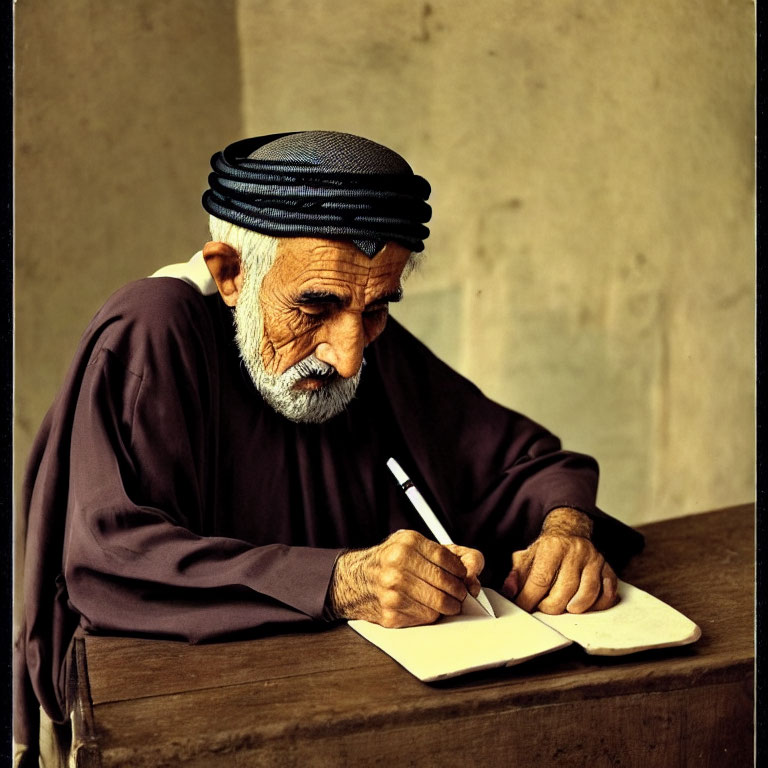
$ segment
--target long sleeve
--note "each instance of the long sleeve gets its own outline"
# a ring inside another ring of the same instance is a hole
[[[72,430],[69,497],[64,555],[64,575],[70,601],[87,629],[173,636],[198,641],[274,623],[305,622],[320,618],[332,569],[339,550],[297,546],[277,541],[259,545],[216,534],[217,476],[215,472],[220,401],[216,371],[219,364],[202,318],[185,317],[195,309],[192,303],[175,305],[163,325],[133,324],[125,318],[107,334],[90,359],[81,383]],[[253,499],[253,516],[268,516],[257,497]]]
[[[232,340],[222,336],[206,300],[182,281],[167,278],[139,281],[113,294],[85,331],[64,382],[35,439],[25,476],[22,505],[25,534],[23,619],[14,650],[14,740],[36,751],[39,705],[56,722],[66,721],[69,648],[78,623],[93,630],[139,633],[201,640],[280,623],[305,624],[321,616],[327,586],[339,549],[292,545],[291,530],[275,537],[268,523],[263,541],[233,535],[231,519],[253,517],[250,531],[284,515],[269,506],[289,495],[285,485],[276,489],[268,503],[256,493],[241,493],[236,514],[230,507],[231,494],[224,492],[217,468],[243,460],[241,474],[273,477],[271,466],[252,467],[253,456],[231,457],[220,432],[222,394],[220,384],[222,349]]]
[[[619,566],[643,547],[641,535],[596,507],[598,468],[594,458],[562,449],[559,439],[539,424],[486,398],[477,387],[440,361],[405,329],[393,323],[377,342],[376,359],[404,446],[403,465],[436,510],[440,511],[457,543],[479,548],[486,555],[486,583],[500,585],[509,570],[510,552],[526,547],[539,535],[546,514],[557,507],[568,506],[584,511],[595,521],[593,540],[610,561]]]
[[[241,370],[229,315],[217,296],[204,297],[180,280],[158,277],[128,285],[110,298],[86,331],[63,386],[36,439],[26,475],[23,504],[26,527],[24,621],[16,651],[17,741],[30,743],[38,701],[54,720],[65,720],[68,648],[78,623],[89,630],[182,638],[195,642],[288,624],[305,627],[321,617],[333,566],[342,547],[369,547],[397,528],[421,525],[386,469],[386,458],[396,456],[459,543],[480,548],[486,556],[485,584],[500,585],[508,569],[510,552],[528,545],[538,534],[546,513],[557,506],[573,506],[594,517],[596,543],[614,563],[640,549],[643,537],[594,507],[598,468],[590,457],[562,451],[558,439],[534,422],[485,398],[475,386],[443,364],[394,320],[366,353],[367,365],[357,396],[344,413],[322,425],[293,425],[266,406]]]

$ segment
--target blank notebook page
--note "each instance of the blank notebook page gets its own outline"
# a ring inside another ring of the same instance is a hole
[[[351,620],[349,626],[388,654],[419,679],[426,682],[450,677],[476,670],[520,663],[535,656],[569,646],[571,642],[492,590],[484,589],[498,618],[491,618],[473,598],[466,598],[461,614],[454,617],[444,617],[432,625],[396,629],[386,628],[363,620]]]
[[[700,629],[695,623],[667,604],[650,594],[623,581],[618,581],[619,604],[605,611],[574,614],[547,615],[536,611],[533,616],[583,647],[590,655],[622,655],[644,650],[688,644],[697,641],[701,634]]]

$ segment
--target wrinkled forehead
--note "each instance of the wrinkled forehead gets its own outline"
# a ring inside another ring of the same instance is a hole
[[[276,280],[285,286],[293,289],[320,290],[344,289],[356,291],[395,290],[399,287],[401,275],[410,255],[410,250],[399,244],[390,241],[371,259],[350,241],[313,238],[282,238],[279,242],[274,263],[267,276],[270,282]]]

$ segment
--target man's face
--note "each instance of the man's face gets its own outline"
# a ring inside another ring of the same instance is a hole
[[[343,410],[354,395],[362,367],[364,347],[375,339],[385,328],[389,302],[399,300],[401,294],[400,277],[411,253],[404,247],[391,242],[371,260],[350,242],[307,238],[285,238],[280,240],[274,263],[259,287],[246,275],[235,309],[238,343],[247,368],[260,392],[276,410],[294,421],[323,421]]]

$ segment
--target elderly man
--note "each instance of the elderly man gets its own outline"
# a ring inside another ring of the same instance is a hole
[[[641,547],[640,536],[595,508],[597,468],[592,458],[562,451],[558,440],[539,425],[486,399],[477,388],[443,364],[387,314],[427,237],[429,186],[397,153],[363,138],[333,132],[304,132],[247,139],[215,155],[203,204],[210,215],[211,241],[187,264],[173,265],[116,292],[91,322],[59,396],[40,430],[29,465],[24,500],[28,520],[24,625],[17,651],[18,691],[24,694],[30,719],[38,701],[54,722],[66,719],[67,648],[77,627],[93,632],[126,632],[203,641],[295,624],[361,617],[390,627],[423,624],[459,612],[467,593],[477,594],[481,583],[502,588],[524,608],[555,612],[605,609],[616,601],[616,577],[604,554],[616,564]],[[389,456],[401,463],[459,544],[442,546],[434,542],[386,469]]]

